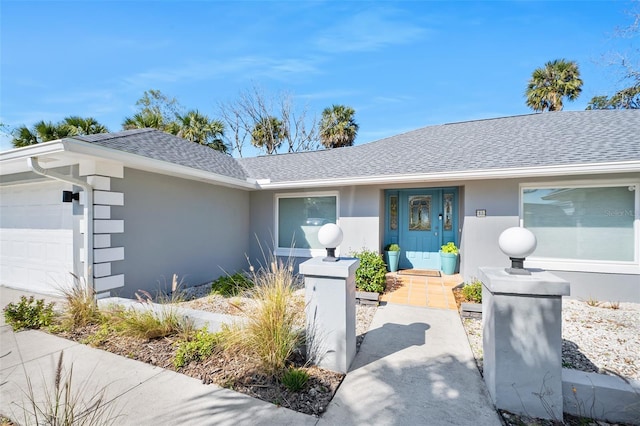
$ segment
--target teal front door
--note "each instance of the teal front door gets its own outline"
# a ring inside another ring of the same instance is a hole
[[[452,241],[458,244],[456,237],[457,217],[457,188],[439,188],[435,189],[419,189],[387,191],[387,214],[385,238],[385,243],[397,243],[401,246],[400,269],[440,269],[440,260],[439,251],[442,244]]]

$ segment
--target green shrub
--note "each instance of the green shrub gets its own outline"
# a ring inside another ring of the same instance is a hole
[[[189,335],[193,329],[193,322],[179,315],[172,309],[168,308],[157,313],[151,310],[146,310],[124,309],[115,307],[104,313],[105,321],[108,325],[108,329],[123,335],[148,340],[175,335]]]
[[[286,370],[281,379],[281,383],[291,392],[298,392],[303,389],[307,383],[309,378],[309,374],[303,369],[290,368]]]
[[[180,368],[192,362],[202,361],[213,354],[214,350],[220,342],[221,337],[220,333],[209,333],[205,327],[204,329],[198,330],[193,336],[191,340],[183,341],[179,342],[174,361],[174,365],[176,368]]]
[[[457,247],[453,242],[450,242],[446,244],[441,246],[441,250],[443,253],[456,254],[456,256],[459,252],[458,248]]]
[[[471,282],[464,285],[462,289],[462,293],[466,300],[477,303],[482,303],[482,282],[474,277]]]
[[[394,243],[395,244],[388,244],[385,248],[386,251],[399,251],[401,250],[399,245]]]
[[[53,319],[53,303],[45,304],[44,299],[35,300],[34,296],[27,297],[22,295],[19,303],[9,303],[4,309],[5,321],[12,327],[14,331],[20,330],[25,328],[36,329],[50,325]]]
[[[231,296],[236,296],[244,291],[253,288],[254,284],[244,273],[238,272],[232,275],[224,275],[212,282],[211,289],[211,294],[218,294],[226,297]]]
[[[376,252],[367,250],[362,250],[362,251],[351,254],[360,260],[360,264],[355,274],[356,286],[360,291],[376,292],[380,293],[384,292],[386,281],[386,265],[381,255]]]

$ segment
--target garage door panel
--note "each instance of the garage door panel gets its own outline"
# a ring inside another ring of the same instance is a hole
[[[42,182],[35,184],[18,185],[0,188],[2,201],[0,215],[0,284],[36,292],[55,293],[61,286],[70,284],[71,279],[69,272],[73,272],[73,212],[71,203],[61,203],[61,190],[71,190],[71,185],[55,182]]]

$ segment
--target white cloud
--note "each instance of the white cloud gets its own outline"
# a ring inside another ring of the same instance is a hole
[[[420,27],[404,20],[395,19],[388,16],[385,10],[374,10],[360,13],[353,16],[328,29],[318,36],[315,43],[320,50],[333,53],[339,53],[361,51],[374,51],[386,46],[410,43],[425,36],[427,29]]]
[[[288,79],[291,75],[308,74],[315,74],[321,72],[317,65],[320,60],[316,58],[273,58],[261,56],[239,56],[241,57],[202,62],[193,62],[173,68],[154,69],[125,78],[125,82],[133,86],[146,88],[158,83],[170,83],[184,80],[199,81],[222,77],[230,75],[252,77],[263,75],[276,79]]]

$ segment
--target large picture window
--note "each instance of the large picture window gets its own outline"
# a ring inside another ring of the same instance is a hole
[[[337,223],[337,194],[326,194],[292,195],[286,194],[276,196],[277,212],[276,216],[277,224],[277,245],[279,249],[293,250],[293,255],[312,255],[316,249],[320,254],[324,251],[317,238],[318,231],[322,225],[329,223]]]
[[[593,263],[638,263],[638,232],[636,227],[638,198],[638,185],[634,183],[604,185],[581,185],[523,186],[521,196],[522,225],[534,233],[538,242],[537,247],[530,259],[548,259]]]

